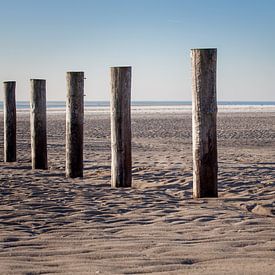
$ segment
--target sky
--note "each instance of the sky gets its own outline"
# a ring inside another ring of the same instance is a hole
[[[85,100],[110,100],[110,66],[132,66],[132,100],[174,100],[187,101],[191,100],[191,71],[190,48],[218,48],[217,95],[219,101],[275,101],[275,0],[121,0],[0,0],[1,13],[0,20],[0,81],[15,80],[17,84],[16,96],[18,100],[29,100],[31,78],[47,79],[47,100],[66,100],[66,71],[85,71]],[[1,86],[0,100],[3,100],[3,85]]]

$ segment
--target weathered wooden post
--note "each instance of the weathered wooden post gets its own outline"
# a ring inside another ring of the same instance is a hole
[[[16,103],[15,96],[16,82],[14,81],[6,81],[8,82],[4,82],[4,161],[7,162],[15,162],[16,160]]]
[[[206,197],[218,197],[217,182],[217,172],[218,168],[217,161],[217,142],[216,125],[217,111],[216,88],[216,75],[217,49],[191,49],[192,67],[192,123],[193,145],[193,195],[195,198]]]
[[[84,111],[84,72],[67,72],[67,92],[66,115],[66,176],[73,178],[79,177],[83,177],[83,133]]]
[[[46,110],[46,80],[38,79],[30,79],[31,86],[30,109],[30,114],[31,136],[31,140],[32,162],[32,169],[48,169],[47,150],[47,133]]]
[[[132,181],[132,172],[131,143],[131,106],[130,108],[131,100],[131,67],[112,67],[111,70],[111,138],[112,158],[111,181],[111,185],[114,187],[131,187]]]

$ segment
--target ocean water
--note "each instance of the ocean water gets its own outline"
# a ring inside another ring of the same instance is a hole
[[[192,101],[132,101],[131,106],[133,112],[159,113],[168,112],[191,112],[192,108]],[[271,101],[219,101],[218,104],[218,111],[221,112],[275,112],[275,102]],[[85,101],[84,105],[86,112],[109,112],[109,107],[110,105],[109,101]],[[50,112],[64,112],[66,107],[66,101],[47,101],[47,110]],[[30,106],[28,101],[17,101],[17,110],[23,112],[28,111]],[[3,110],[3,102],[0,102],[0,110]]]

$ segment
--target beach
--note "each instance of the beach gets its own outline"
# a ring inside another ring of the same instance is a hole
[[[48,150],[49,170],[31,170],[30,128],[28,112],[22,111],[17,114],[17,163],[3,163],[3,113],[0,117],[0,274],[203,274],[274,274],[275,262],[275,110],[259,111],[235,109],[230,112],[221,110],[218,115],[218,181],[219,199],[192,199],[192,125],[190,109],[164,111],[159,107],[157,111],[136,110],[132,115],[132,140],[133,188],[115,189],[110,186],[111,167],[110,122],[108,111],[89,111],[85,112],[84,137],[84,178],[71,179],[65,178],[65,111],[48,111]]]

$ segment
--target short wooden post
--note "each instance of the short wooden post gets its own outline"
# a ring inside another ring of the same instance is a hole
[[[6,81],[8,82],[4,82],[4,161],[7,162],[15,162],[16,160],[16,103],[15,96],[16,82],[14,81]]]
[[[193,144],[193,194],[194,198],[207,197],[218,197],[217,182],[217,172],[218,168],[217,161],[217,140],[216,129],[217,111],[216,88],[216,75],[217,49],[191,49],[192,67],[192,122]]]
[[[111,185],[114,187],[131,187],[132,181],[132,172],[131,143],[131,106],[130,108],[131,100],[131,67],[112,67],[111,70],[111,140],[112,158],[111,181]]]
[[[83,134],[84,112],[84,72],[67,72],[67,92],[66,115],[66,176],[72,178],[83,177]]]
[[[48,169],[47,152],[47,133],[46,110],[46,80],[38,79],[31,79],[31,87],[30,110],[30,114],[31,136],[31,140],[32,162],[32,169]]]

